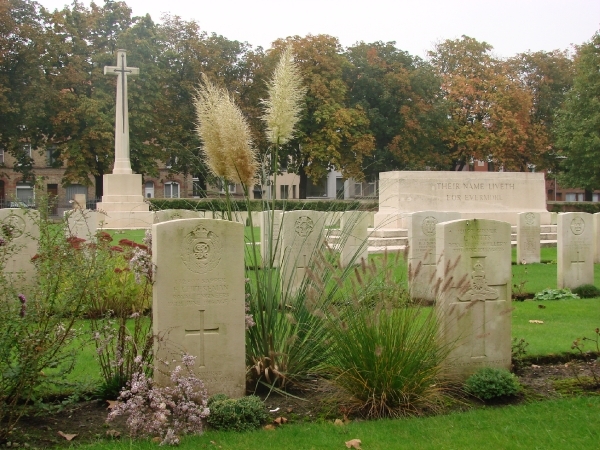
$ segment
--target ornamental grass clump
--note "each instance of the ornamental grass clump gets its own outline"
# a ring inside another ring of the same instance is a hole
[[[435,408],[444,393],[440,379],[443,361],[447,354],[447,349],[437,343],[438,324],[434,309],[411,305],[407,289],[391,289],[385,274],[391,272],[385,267],[379,268],[371,264],[364,264],[356,271],[352,280],[353,290],[349,292],[344,301],[339,301],[328,310],[330,341],[329,355],[323,369],[333,384],[342,389],[347,396],[348,410],[371,418],[394,417],[418,413],[424,409]],[[382,264],[390,264],[384,256]],[[395,284],[402,285],[402,280],[395,280]]]

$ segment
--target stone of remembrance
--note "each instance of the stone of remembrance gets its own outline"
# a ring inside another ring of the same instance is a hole
[[[540,213],[542,224],[550,224],[550,213],[546,210],[544,173],[482,172],[393,171],[380,173],[379,202],[379,211],[375,216],[375,227],[402,228],[402,218],[405,214],[424,210],[441,211],[455,211],[460,213],[462,219],[474,218],[500,220],[516,226],[518,213],[526,211]]]

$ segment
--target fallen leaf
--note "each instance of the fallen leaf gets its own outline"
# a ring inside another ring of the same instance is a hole
[[[162,442],[162,439],[159,437],[155,437],[151,440],[153,441],[151,442],[158,443]]]
[[[540,320],[529,320],[529,323],[536,324],[543,324],[544,322]]]
[[[112,429],[110,431],[109,429],[106,433],[107,436],[113,438],[118,438],[122,435],[121,434],[119,431]]]
[[[287,423],[287,418],[280,416],[273,420],[274,424],[279,425],[281,425]]]
[[[345,444],[348,449],[352,448],[360,450],[361,440],[359,439],[353,439],[349,441],[346,441]]]
[[[334,424],[335,425],[339,426],[343,426],[344,424],[344,422],[340,419],[335,419]]]
[[[111,400],[106,400],[106,401],[108,404],[107,409],[111,410],[117,406],[118,402],[119,401]]]
[[[292,413],[293,409],[294,408],[287,408],[287,413]]]
[[[62,431],[58,431],[58,434],[62,437],[69,441],[73,440],[77,435],[78,434],[71,434],[63,433]]]
[[[268,424],[263,427],[264,430],[275,430],[275,426],[272,424]]]

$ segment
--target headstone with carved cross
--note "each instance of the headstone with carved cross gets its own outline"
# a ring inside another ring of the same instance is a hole
[[[315,256],[323,249],[324,239],[323,232],[325,220],[325,215],[320,211],[301,210],[282,213],[280,233],[281,255],[281,287],[284,295],[293,295],[301,287],[306,275],[306,269],[312,266]]]
[[[541,261],[540,252],[540,235],[541,229],[540,214],[536,212],[525,212],[517,214],[517,264],[523,264],[538,263]]]
[[[179,360],[183,352],[197,357],[194,369],[198,377],[204,381],[209,394],[224,393],[231,397],[239,397],[245,395],[245,319],[244,226],[238,223],[211,219],[180,219],[152,225],[152,238],[153,261],[156,266],[155,282],[153,288],[153,320],[154,334],[160,337],[155,342],[155,381],[162,385],[170,383],[162,361]],[[168,367],[173,368],[175,364],[171,363]]]
[[[587,213],[569,213],[559,214],[557,224],[557,285],[558,289],[567,288],[573,289],[584,284],[594,284],[594,235],[592,215]]]
[[[102,202],[97,203],[97,210],[102,211],[104,215],[104,229],[147,228],[153,223],[153,216],[144,200],[142,192],[142,175],[132,173],[130,158],[129,137],[127,82],[128,76],[139,74],[139,69],[127,66],[125,50],[117,50],[117,66],[105,66],[104,74],[117,76],[116,89],[115,138],[115,161],[112,174],[104,174],[103,179],[103,191]]]
[[[444,222],[436,225],[436,242],[437,280],[435,284],[438,292],[436,308],[440,324],[440,344],[449,346],[450,352],[444,364],[446,372],[460,380],[464,380],[480,368],[485,367],[510,368],[511,360],[511,227],[509,223],[491,220],[472,219]]]
[[[435,301],[436,296],[432,289],[436,279],[436,225],[443,222],[460,219],[460,213],[437,211],[421,211],[405,215],[403,220],[408,232],[408,279],[412,298],[427,301]]]
[[[340,214],[340,235],[339,239],[340,251],[340,263],[342,267],[346,267],[351,264],[359,264],[363,258],[366,262],[368,258],[368,228],[371,218],[366,211],[347,211]]]

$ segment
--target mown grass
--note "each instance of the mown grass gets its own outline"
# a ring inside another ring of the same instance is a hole
[[[424,418],[415,418],[353,422],[343,426],[337,426],[330,423],[314,423],[286,425],[276,430],[264,430],[242,433],[208,431],[200,436],[184,437],[179,449],[213,449],[217,448],[230,450],[259,448],[263,450],[332,449],[344,449],[346,440],[357,439],[362,440],[362,448],[370,450],[393,449],[430,450],[451,449],[578,449],[596,449],[600,440],[600,428],[596,425],[600,412],[600,397],[582,397],[524,404],[516,406],[493,407]],[[99,443],[84,447],[91,449],[156,449],[156,442],[125,440]]]

